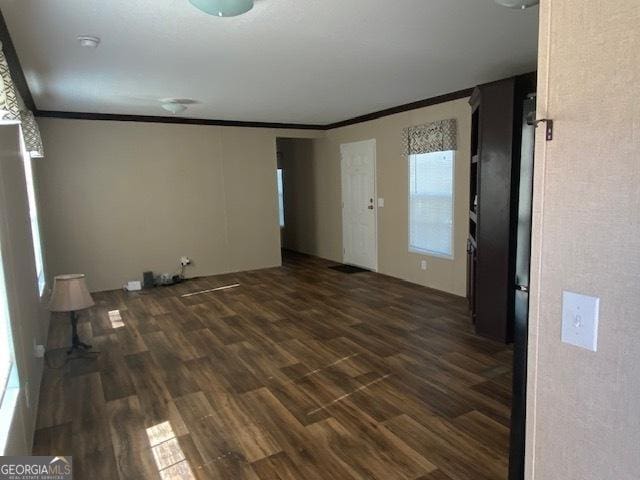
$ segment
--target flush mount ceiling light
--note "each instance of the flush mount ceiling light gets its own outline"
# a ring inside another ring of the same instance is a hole
[[[533,6],[538,4],[540,0],[493,0],[498,4],[509,8],[518,9],[525,9]]]
[[[174,114],[177,114],[185,111],[188,108],[184,105],[179,103],[171,102],[166,102],[161,104],[162,108]]]
[[[189,0],[192,5],[208,14],[223,17],[231,17],[240,15],[247,12],[253,8],[254,0]]]
[[[182,113],[187,109],[187,105],[197,103],[193,100],[189,99],[166,98],[160,100],[162,108],[174,114]]]
[[[525,9],[533,6],[538,4],[540,0],[493,0],[499,5],[514,9]]]
[[[93,49],[97,48],[101,41],[99,37],[91,35],[78,35],[77,38],[78,41],[82,47]]]

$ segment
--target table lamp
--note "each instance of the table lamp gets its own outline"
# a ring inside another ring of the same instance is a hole
[[[95,304],[86,286],[84,274],[67,274],[55,276],[53,290],[49,306],[49,310],[53,312],[69,312],[72,329],[72,344],[67,353],[70,354],[75,350],[88,350],[92,346],[80,341],[77,332],[77,311],[87,309]]]

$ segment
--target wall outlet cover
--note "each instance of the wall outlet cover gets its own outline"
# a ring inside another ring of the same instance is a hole
[[[142,289],[142,285],[140,281],[129,281],[125,287],[127,291],[138,291]]]
[[[597,345],[599,314],[599,298],[567,291],[563,291],[562,314],[562,342],[583,348],[592,351],[597,351]]]
[[[34,356],[37,358],[43,358],[45,355],[46,350],[45,349],[44,345],[36,345],[34,348]]]
[[[427,261],[425,260],[421,260],[420,265],[420,266],[422,270],[426,270],[427,268]]]

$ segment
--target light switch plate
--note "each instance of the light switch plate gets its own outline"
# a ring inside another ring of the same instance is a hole
[[[384,198],[378,198],[378,207],[382,208],[383,206],[384,208]]]
[[[595,352],[597,348],[598,325],[599,315],[599,298],[566,291],[563,291],[562,316],[562,342],[590,350]]]

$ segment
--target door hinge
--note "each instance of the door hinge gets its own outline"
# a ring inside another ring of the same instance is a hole
[[[537,126],[541,123],[545,123],[545,137],[546,141],[550,141],[553,140],[553,124],[554,124],[553,120],[549,119],[539,119],[532,122],[532,123],[537,129]]]

